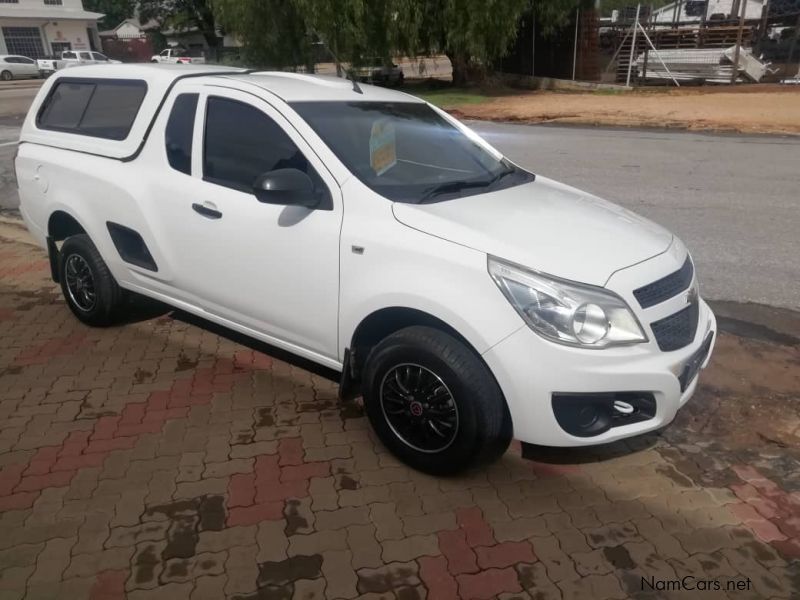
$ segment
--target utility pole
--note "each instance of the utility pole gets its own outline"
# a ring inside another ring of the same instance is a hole
[[[579,21],[580,9],[579,7],[576,11],[575,35],[574,42],[573,63],[572,76],[572,80],[575,81],[576,77],[577,50],[578,45]]]
[[[535,30],[536,26],[535,9],[535,0],[531,0],[531,38],[532,36],[531,45],[531,59],[532,63],[531,68],[531,78],[535,77]]]
[[[740,55],[746,14],[747,0],[741,0],[739,27],[737,34],[737,41],[734,55],[733,70],[730,83],[735,84],[738,74],[738,66]]]
[[[633,27],[633,31],[627,76],[626,83],[626,87],[630,87],[631,73],[635,56],[634,56],[636,47],[637,35],[639,27],[639,20],[641,4],[637,4],[637,8],[635,17],[635,21]]]

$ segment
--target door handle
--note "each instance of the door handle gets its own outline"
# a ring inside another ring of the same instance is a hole
[[[223,216],[221,212],[213,208],[197,203],[193,203],[192,207],[194,211],[208,218],[213,219],[219,219]]]

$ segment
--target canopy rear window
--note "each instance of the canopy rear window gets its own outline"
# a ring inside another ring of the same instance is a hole
[[[112,140],[125,140],[128,135],[147,91],[147,84],[141,80],[103,79],[79,79],[65,78],[55,83],[37,117],[37,126],[41,129],[58,131]]]

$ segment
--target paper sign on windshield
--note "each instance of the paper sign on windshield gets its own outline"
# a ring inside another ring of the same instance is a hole
[[[397,161],[396,150],[396,137],[394,124],[388,119],[382,119],[374,122],[372,127],[369,146],[370,150],[370,164],[376,175],[381,175],[387,171],[395,165]]]

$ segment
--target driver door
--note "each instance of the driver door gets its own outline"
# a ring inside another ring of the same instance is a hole
[[[160,181],[161,243],[172,260],[176,295],[191,299],[208,312],[269,337],[267,341],[315,359],[337,365],[338,348],[339,236],[342,219],[342,204],[338,185],[317,156],[286,118],[272,106],[253,95],[225,88],[207,88],[215,91],[198,94],[191,159],[191,177],[175,172]],[[260,203],[253,192],[255,179],[264,172],[292,167],[307,174],[327,200],[316,209]]]

